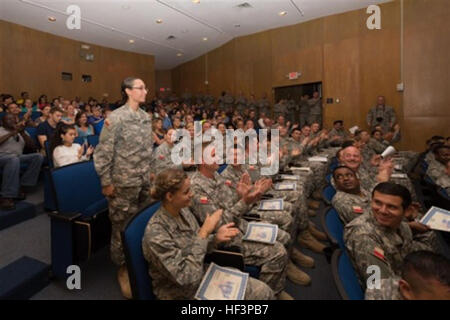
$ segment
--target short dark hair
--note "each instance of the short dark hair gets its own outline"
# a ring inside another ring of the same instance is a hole
[[[342,143],[342,148],[344,149],[350,146],[354,146],[355,141],[353,140],[347,140]]]
[[[375,129],[371,132],[371,136],[373,136],[376,132],[380,132],[378,133],[383,134],[383,132],[377,129]]]
[[[450,149],[450,146],[442,144],[440,144],[435,147],[433,149],[434,154],[438,154],[441,149]]]
[[[446,286],[450,286],[450,260],[442,255],[429,251],[417,251],[409,254],[403,259],[402,274],[403,280],[411,271],[415,271],[422,277],[428,279],[436,279],[442,284]]]
[[[343,125],[343,120],[337,120],[333,122],[333,125],[335,125],[339,123],[342,125]]]
[[[377,192],[384,194],[395,196],[402,198],[402,205],[403,209],[405,209],[409,207],[412,201],[411,194],[409,190],[405,187],[401,185],[391,182],[384,182],[380,183],[373,189],[372,194],[372,199],[376,191]]]
[[[354,170],[347,166],[343,165],[340,165],[334,169],[332,173],[333,179],[335,176],[336,171],[340,169],[344,169],[344,168],[349,170],[353,172],[355,175],[356,177],[356,174]]]
[[[50,113],[51,114],[55,114],[53,113],[59,112],[64,113],[64,111],[59,107],[55,106],[51,108]]]

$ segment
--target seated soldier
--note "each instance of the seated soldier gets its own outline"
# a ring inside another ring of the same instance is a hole
[[[337,120],[333,122],[333,128],[328,134],[330,141],[330,145],[333,146],[340,146],[349,136],[348,132],[345,129],[343,125],[343,120]]]
[[[445,167],[445,174],[439,177],[435,182],[437,185],[445,190],[447,195],[450,196],[450,160],[449,158],[446,162]]]
[[[158,299],[193,299],[207,268],[204,262],[205,255],[215,249],[219,244],[228,242],[240,233],[233,223],[221,224],[222,210],[217,210],[208,214],[200,227],[195,217],[189,209],[193,195],[190,185],[190,180],[182,170],[172,169],[166,169],[156,177],[152,191],[152,197],[162,202],[160,207],[148,223],[142,242],[143,254],[149,265],[149,273],[152,279],[153,290]],[[263,282],[249,276],[244,299],[251,300],[265,300],[274,298],[274,294],[270,287]]]
[[[3,171],[0,204],[1,210],[11,210],[15,209],[14,199],[22,200],[25,199],[25,193],[23,187],[31,187],[36,185],[38,180],[39,175],[43,160],[43,158],[39,153],[23,154],[25,145],[31,149],[35,149],[35,145],[30,136],[26,132],[24,123],[17,123],[16,117],[12,114],[6,114],[2,120],[3,125],[0,129],[0,167]],[[28,164],[27,168],[21,178],[20,173],[21,164]]]
[[[379,289],[375,287],[366,290],[365,297],[366,300],[450,300],[450,260],[443,256],[429,251],[417,251],[407,255],[404,260],[401,270],[401,277],[395,277],[381,280]]]
[[[241,177],[248,177],[248,182],[253,188],[257,188],[258,184],[265,183],[268,185],[262,190],[264,195],[272,185],[272,180],[269,178],[261,178],[252,185],[247,169],[240,162],[240,153],[243,153],[242,149],[236,144],[234,147],[234,162],[228,165],[221,175],[229,184],[230,188],[233,192],[234,200],[236,202],[240,199],[235,187],[241,181]],[[293,220],[298,219],[295,215],[301,213],[294,212],[295,207],[289,201],[284,201],[284,208],[280,211],[259,211],[257,207],[253,207],[250,212],[255,214],[263,220],[279,225],[280,228],[290,233],[291,237],[295,236],[297,232],[297,226],[293,224]],[[303,267],[314,267],[314,260],[310,257],[305,255],[299,250],[293,247],[290,256],[294,262]],[[301,283],[304,285],[308,285],[311,281],[310,277],[304,272],[302,279],[298,279],[297,283]],[[306,228],[310,227],[307,220],[306,224]]]
[[[222,224],[235,222],[241,233],[236,237],[230,245],[237,246],[243,255],[245,264],[261,266],[260,279],[269,285],[276,294],[280,293],[284,288],[286,272],[294,274],[299,271],[291,263],[287,269],[287,254],[283,244],[288,244],[290,240],[289,234],[280,229],[278,231],[277,241],[272,245],[255,242],[246,241],[242,241],[243,235],[247,232],[248,222],[241,218],[246,213],[248,213],[252,204],[259,200],[261,194],[261,190],[251,191],[242,180],[236,187],[241,199],[237,202],[233,201],[231,192],[224,179],[217,173],[218,166],[214,147],[205,142],[202,146],[203,155],[207,154],[207,158],[203,157],[201,164],[198,165],[198,171],[193,174],[191,178],[192,188],[194,195],[194,200],[190,207],[200,224],[204,222],[208,213],[220,209],[224,210],[222,217]]]
[[[353,170],[346,166],[338,166],[333,172],[333,177],[336,189],[336,193],[332,200],[332,205],[338,213],[344,225],[348,224],[348,223],[370,209],[370,190],[366,190],[360,186],[359,180]]]
[[[437,181],[440,177],[445,175],[445,166],[446,162],[450,160],[450,146],[444,145],[439,145],[434,148],[433,153],[435,159],[430,161],[426,174],[434,181]]]
[[[344,239],[346,248],[358,275],[362,286],[366,288],[366,281],[369,276],[368,267],[374,265],[379,267],[380,271],[380,275],[382,279],[390,278],[400,275],[401,267],[403,260],[407,254],[414,251],[421,250],[426,250],[433,251],[433,249],[422,242],[417,241],[413,239],[413,234],[410,227],[404,220],[407,210],[411,204],[411,196],[408,189],[400,185],[389,182],[384,182],[377,185],[372,192],[371,209],[370,213],[363,214],[346,225],[344,232]]]

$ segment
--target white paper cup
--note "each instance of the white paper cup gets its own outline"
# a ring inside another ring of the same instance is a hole
[[[382,158],[386,158],[395,153],[396,153],[396,151],[394,147],[392,146],[388,146],[390,147],[387,147],[381,155]]]

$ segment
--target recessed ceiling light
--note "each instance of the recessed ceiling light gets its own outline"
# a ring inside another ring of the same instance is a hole
[[[279,12],[280,17],[281,16],[283,16],[287,15],[287,11],[283,11]]]
[[[179,57],[183,56],[183,54],[181,53],[177,53],[178,58]]]
[[[126,4],[124,4],[123,6],[122,4],[122,9],[127,10],[131,9],[130,8],[130,6]]]
[[[133,44],[135,41],[136,40],[130,39],[129,42],[131,44]]]
[[[192,0],[192,3],[197,4],[201,3],[200,2],[200,0]]]
[[[207,37],[203,37],[202,39],[203,41],[207,41],[209,39]]]
[[[161,19],[157,19],[156,22],[158,24],[160,24],[164,21]]]
[[[242,25],[239,24],[235,24],[234,27],[238,28]]]
[[[52,16],[49,16],[48,19],[48,21],[53,22],[57,21],[56,20],[56,18]]]

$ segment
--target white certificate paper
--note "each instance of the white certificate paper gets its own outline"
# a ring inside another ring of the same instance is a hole
[[[202,300],[242,300],[245,298],[245,294],[248,278],[248,273],[244,273],[238,270],[219,266],[213,263],[211,263],[195,295],[195,299]]]
[[[426,225],[430,227],[431,229],[443,231],[450,232],[450,211],[436,207],[432,206],[430,209],[420,221],[421,223]]]
[[[283,210],[284,204],[284,203],[283,199],[272,199],[268,200],[262,200],[259,205],[258,210],[267,211],[279,211]]]
[[[281,174],[280,177],[280,179],[285,180],[295,180],[295,181],[299,180],[299,177],[295,175]]]
[[[310,172],[312,171],[310,167],[290,167],[290,170],[295,171],[299,171]]]
[[[393,173],[392,175],[391,173],[391,178],[403,179],[407,179],[408,178],[407,174],[403,173]]]
[[[291,190],[296,190],[297,184],[294,182],[282,182],[280,183],[276,183],[274,186],[274,190],[282,191]]]
[[[328,162],[327,157],[323,156],[312,156],[314,157],[309,157],[308,160],[310,162]]]
[[[278,226],[274,224],[263,223],[255,222],[250,222],[247,229],[246,233],[242,239],[244,240],[251,241],[266,243],[271,244],[275,243],[277,236],[278,230]]]

